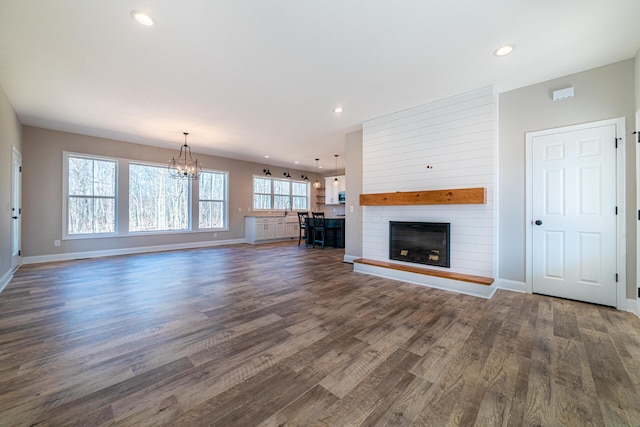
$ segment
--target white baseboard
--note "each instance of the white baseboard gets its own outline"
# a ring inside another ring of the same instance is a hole
[[[343,262],[348,263],[353,263],[354,260],[362,257],[360,256],[347,255],[345,254],[343,258]]]
[[[506,279],[501,279],[499,278],[495,280],[494,284],[497,288],[522,293],[526,293],[526,283],[524,282],[517,281]]]
[[[455,280],[391,269],[359,263],[354,263],[354,272],[358,272],[419,285],[450,291],[473,296],[487,299],[491,298],[497,289],[494,285],[488,286]]]
[[[634,299],[630,299],[628,298],[625,305],[624,310],[625,311],[633,313],[640,317],[640,300]]]
[[[0,291],[1,293],[4,289],[9,283],[13,277],[14,273],[16,269],[11,269],[5,273],[0,279]]]
[[[167,245],[150,246],[131,248],[116,249],[96,251],[67,253],[24,257],[22,260],[23,264],[32,264],[49,262],[73,260],[77,259],[92,258],[113,256],[164,251],[187,249],[192,249],[216,246],[235,244],[246,243],[245,239],[232,239],[228,240],[224,240],[200,242],[187,243]]]

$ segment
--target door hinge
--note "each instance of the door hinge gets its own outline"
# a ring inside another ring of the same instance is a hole
[[[640,133],[639,131],[635,131],[631,134],[633,134],[637,135],[637,142],[640,143]]]
[[[615,143],[615,147],[617,150],[618,146],[618,141],[623,139],[621,138],[614,138]]]
[[[21,174],[22,170],[22,166],[19,166],[19,171]]]
[[[618,282],[618,275],[616,272],[615,277],[615,281]]]
[[[18,251],[18,256],[21,256],[21,250]]]
[[[615,210],[615,215],[618,215],[618,208],[616,205]]]

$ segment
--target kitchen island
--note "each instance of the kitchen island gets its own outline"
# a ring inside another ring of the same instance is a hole
[[[341,248],[345,248],[345,217],[325,217],[325,246]],[[308,245],[313,246],[314,231],[313,233],[313,221],[311,218],[310,223],[309,240]]]
[[[296,212],[285,215],[255,215],[245,216],[245,239],[247,243],[255,244],[264,242],[288,240],[297,240],[299,236],[299,224]],[[345,217],[335,216],[337,217],[325,217],[325,223],[326,229],[325,246],[341,248],[345,248]],[[309,231],[309,245],[313,245],[313,232]],[[310,219],[311,225],[312,228],[312,219]]]

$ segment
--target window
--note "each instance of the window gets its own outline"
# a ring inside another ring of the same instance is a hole
[[[227,205],[227,173],[217,172],[203,171],[200,176],[199,183],[199,229],[226,228]]]
[[[272,209],[272,180],[267,178],[254,177],[254,181],[253,185],[254,191],[254,196],[253,209]]]
[[[280,210],[291,209],[304,210],[308,209],[309,203],[309,184],[304,182],[267,178],[254,176],[254,196],[253,209],[260,210]]]
[[[169,176],[168,169],[164,166],[155,166],[130,163],[129,169],[129,232],[137,232],[183,230],[188,230],[190,225],[189,216],[190,212],[189,207],[189,180],[174,179]]]
[[[309,184],[305,182],[292,182],[292,203],[293,209],[300,210],[308,209],[308,202]]]
[[[66,235],[71,236],[105,234],[115,234],[116,214],[116,188],[117,162],[113,160],[80,156],[65,154],[67,179],[65,180],[66,188]]]
[[[291,186],[289,181],[283,180],[273,180],[274,205],[274,209],[280,209],[284,210],[291,207],[290,196]]]

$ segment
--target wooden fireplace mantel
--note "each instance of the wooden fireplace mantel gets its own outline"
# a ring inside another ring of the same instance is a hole
[[[430,205],[453,204],[486,204],[486,190],[483,186],[478,188],[449,189],[441,190],[430,190],[410,192],[379,193],[373,194],[360,194],[360,206],[411,205]]]

